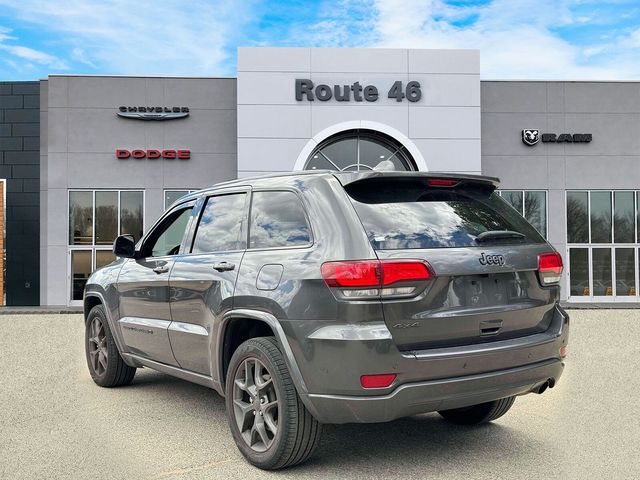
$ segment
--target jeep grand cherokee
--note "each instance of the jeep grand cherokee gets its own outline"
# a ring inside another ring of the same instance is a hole
[[[473,424],[494,420],[507,412],[517,396],[553,387],[561,376],[568,337],[568,317],[558,304],[563,259],[496,191],[498,180],[480,176],[391,172],[341,173],[318,171],[231,181],[185,196],[172,206],[136,245],[130,235],[118,236],[113,247],[119,260],[93,273],[85,288],[86,354],[90,375],[99,386],[110,387],[131,383],[137,368],[147,367],[212,388],[225,397],[230,430],[239,449],[249,462],[263,469],[279,469],[308,459],[318,442],[322,423],[381,422],[435,410],[452,423]]]

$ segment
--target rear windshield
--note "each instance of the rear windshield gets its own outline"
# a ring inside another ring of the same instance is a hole
[[[485,231],[515,231],[525,236],[521,238],[496,239],[489,241],[491,245],[502,244],[546,243],[539,233],[514,209],[491,188],[479,186],[468,186],[455,188],[427,187],[425,177],[408,179],[371,179],[347,185],[346,189],[374,248],[381,250],[437,248],[479,246],[476,237]]]

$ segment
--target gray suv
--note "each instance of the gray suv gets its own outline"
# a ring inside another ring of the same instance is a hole
[[[516,396],[552,388],[562,374],[570,320],[558,304],[562,259],[540,234],[497,194],[498,179],[478,176],[422,173],[316,171],[231,181],[186,196],[175,203],[136,245],[130,235],[118,236],[113,247],[119,260],[93,273],[85,288],[86,356],[91,376],[98,385],[112,387],[131,383],[137,368],[146,367],[212,388],[225,397],[230,430],[239,449],[249,462],[263,469],[278,469],[300,463],[309,457],[318,443],[322,423],[382,422],[435,410],[452,423],[472,425],[493,420],[508,412]]]

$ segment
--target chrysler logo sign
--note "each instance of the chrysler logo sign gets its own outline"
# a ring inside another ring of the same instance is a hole
[[[592,133],[583,133],[585,134],[577,133],[572,134],[566,133],[559,134],[551,133],[543,133],[541,134],[539,129],[522,129],[522,140],[525,145],[532,146],[536,144],[541,140],[544,143],[588,143],[592,141]]]
[[[149,106],[120,106],[118,109],[117,115],[124,118],[127,118],[143,120],[167,120],[183,118],[189,116],[189,107]]]

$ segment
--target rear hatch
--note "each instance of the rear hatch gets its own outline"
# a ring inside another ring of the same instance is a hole
[[[535,229],[495,192],[497,182],[481,177],[438,177],[418,175],[374,175],[343,184],[367,233],[369,239],[382,265],[400,260],[418,260],[427,262],[428,278],[400,281],[392,286],[414,285],[411,295],[406,295],[407,290],[387,290],[391,295],[381,294],[385,321],[399,350],[413,350],[474,344],[530,335],[544,331],[549,327],[559,292],[557,285],[559,274],[556,267],[551,283],[541,277],[540,263],[547,253],[560,258]]]

